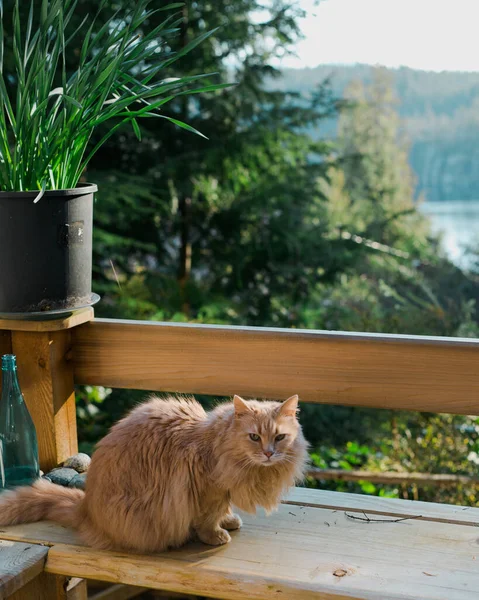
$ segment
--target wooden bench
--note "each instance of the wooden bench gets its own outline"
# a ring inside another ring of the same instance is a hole
[[[448,339],[186,325],[100,320],[77,325],[88,317],[85,312],[72,323],[67,320],[30,331],[26,324],[0,323],[0,352],[14,351],[18,357],[20,381],[38,430],[42,468],[49,469],[76,451],[74,383],[160,391],[283,398],[298,392],[303,401],[468,414],[479,414],[479,341]],[[47,545],[48,552],[43,573],[30,581],[27,596],[13,596],[14,600],[58,598],[86,598],[84,578],[223,599],[382,600],[471,600],[479,595],[479,509],[301,489],[294,490],[274,516],[245,517],[245,528],[234,534],[232,543],[219,549],[193,544],[180,550],[150,557],[94,550],[83,545],[73,532],[48,522],[0,529],[0,539],[19,544]],[[0,599],[19,587],[3,589],[0,577]],[[31,577],[41,570],[43,563],[39,560]],[[66,583],[73,576],[75,587]]]
[[[2,538],[24,543],[47,543],[50,547],[45,569],[47,573],[82,577],[157,589],[233,600],[273,598],[337,600],[341,598],[372,598],[380,600],[411,598],[476,599],[479,592],[479,508],[472,508],[466,511],[459,507],[303,489],[296,489],[273,517],[245,517],[245,528],[233,535],[233,542],[225,547],[211,548],[199,544],[157,556],[138,556],[94,550],[85,547],[73,532],[54,524],[44,523],[5,528],[0,533]]]

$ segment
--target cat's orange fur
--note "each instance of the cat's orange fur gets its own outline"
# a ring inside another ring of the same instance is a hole
[[[49,519],[77,529],[85,542],[93,547],[105,549],[121,549],[140,552],[157,552],[182,545],[195,534],[205,543],[215,545],[227,543],[231,539],[227,530],[239,529],[242,520],[232,512],[232,505],[252,514],[258,505],[270,511],[277,507],[284,492],[302,478],[307,458],[307,445],[296,417],[298,397],[294,396],[283,403],[246,401],[235,395],[233,402],[222,404],[207,414],[195,399],[153,398],[137,407],[125,418],[116,424],[97,446],[88,473],[86,491],[64,488],[41,479],[32,486],[0,493],[0,526]],[[286,437],[277,441],[277,435]]]

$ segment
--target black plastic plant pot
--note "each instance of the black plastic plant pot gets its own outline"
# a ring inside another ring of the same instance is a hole
[[[54,191],[47,191],[38,202],[33,202],[39,192],[0,192],[0,313],[28,313],[70,310],[91,304],[93,200],[97,185],[84,184],[75,189]]]

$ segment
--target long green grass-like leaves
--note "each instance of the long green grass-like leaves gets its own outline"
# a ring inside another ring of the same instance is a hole
[[[39,197],[45,190],[74,188],[88,163],[100,147],[124,124],[130,123],[137,137],[141,137],[138,118],[162,118],[189,131],[199,133],[193,127],[161,112],[165,105],[179,95],[214,91],[229,85],[204,83],[204,75],[165,79],[165,69],[215,32],[206,32],[175,54],[165,50],[165,40],[176,33],[181,20],[173,11],[183,5],[176,3],[157,9],[151,9],[152,0],[136,0],[131,9],[119,12],[100,28],[95,26],[106,2],[100,2],[97,15],[86,19],[76,28],[72,25],[77,0],[43,0],[37,15],[31,0],[27,23],[21,23],[19,0],[15,0],[11,30],[14,66],[12,72],[6,72],[4,64],[4,50],[7,16],[0,1],[0,190],[5,191],[39,190]],[[84,35],[75,71],[67,73],[66,59],[71,43],[80,33]],[[142,31],[145,23],[155,12],[169,10],[160,25],[146,35]],[[109,121],[111,126],[99,142],[91,148],[90,140],[96,127]]]

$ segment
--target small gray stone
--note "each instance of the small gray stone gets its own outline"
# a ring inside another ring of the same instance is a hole
[[[83,453],[78,453],[69,458],[65,460],[62,466],[67,468],[71,468],[75,469],[78,473],[82,473],[87,471],[91,462],[91,458],[87,454]]]
[[[85,489],[87,473],[77,474],[70,482],[67,487],[82,489]]]
[[[77,476],[77,472],[73,469],[69,468],[56,468],[47,473],[47,477],[54,483],[59,485],[68,486],[71,480],[76,476]]]

